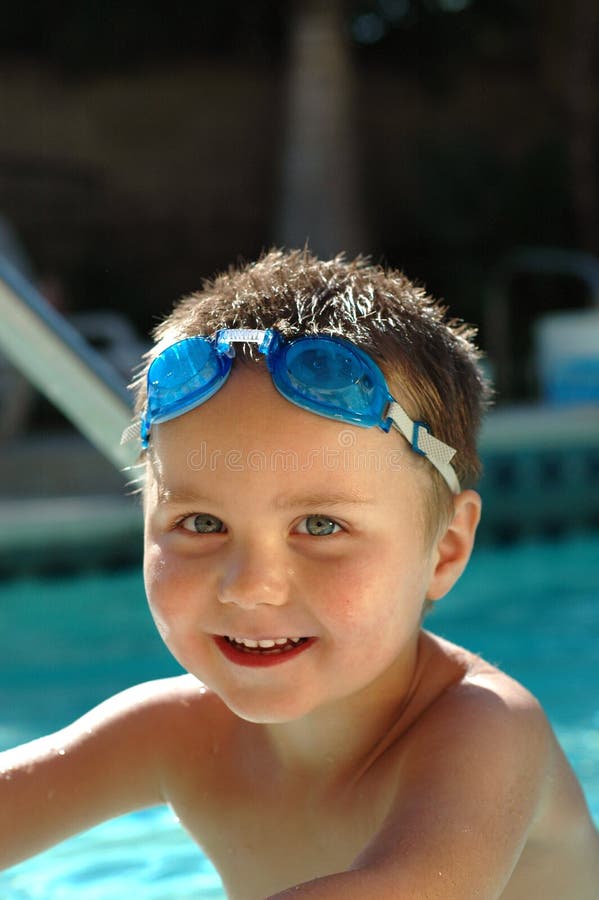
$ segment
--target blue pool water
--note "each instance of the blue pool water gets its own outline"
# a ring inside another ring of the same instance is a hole
[[[427,627],[478,652],[523,682],[540,698],[583,785],[595,819],[599,823],[599,536],[587,536],[561,543],[478,550],[461,582],[427,621]],[[117,572],[42,581],[19,579],[0,588],[0,710],[0,748],[14,745],[60,727],[116,691],[137,682],[180,672],[159,641],[145,606],[140,572]],[[98,900],[133,893],[141,900],[185,900],[192,897],[224,898],[217,875],[167,809],[152,809],[108,822],[0,875],[0,896],[9,900]]]

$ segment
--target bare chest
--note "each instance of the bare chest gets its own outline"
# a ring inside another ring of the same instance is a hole
[[[204,791],[200,798],[190,784],[184,796],[173,798],[173,806],[182,824],[210,859],[221,875],[230,900],[262,898],[290,886],[332,873],[346,870],[376,833],[390,804],[383,790],[349,789],[334,796],[319,793],[310,785],[281,788],[258,780],[253,782],[233,777],[215,793]]]

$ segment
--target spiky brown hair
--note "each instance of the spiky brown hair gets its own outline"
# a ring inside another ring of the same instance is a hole
[[[221,328],[277,328],[287,336],[322,333],[341,336],[360,346],[377,361],[386,376],[391,392],[412,418],[427,422],[435,436],[457,450],[453,463],[462,487],[474,486],[481,472],[476,440],[481,418],[489,399],[489,389],[479,365],[480,354],[474,343],[475,328],[446,317],[446,308],[397,270],[385,269],[361,257],[348,261],[341,255],[323,262],[306,249],[287,251],[272,249],[255,262],[234,267],[205,282],[201,290],[181,299],[167,318],[155,329],[154,337],[161,346],[195,335],[209,335]],[[138,413],[145,405],[145,373],[156,352],[155,347],[147,353],[146,366],[134,384]],[[448,488],[439,473],[431,466],[437,510],[450,502]],[[251,348],[244,355],[256,358]]]

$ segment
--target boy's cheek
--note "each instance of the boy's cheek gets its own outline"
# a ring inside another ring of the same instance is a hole
[[[146,542],[144,557],[144,580],[148,598],[151,602],[158,598],[163,602],[170,597],[173,598],[177,596],[189,581],[189,575],[193,567],[188,560],[173,557],[165,551],[161,544],[154,542]]]
[[[144,565],[144,577],[147,600],[151,614],[160,635],[165,643],[170,646],[171,636],[191,626],[188,620],[192,611],[191,606],[187,601],[187,595],[180,569],[178,571],[172,567],[157,549],[146,554]]]
[[[147,591],[156,583],[159,583],[164,577],[166,569],[166,561],[162,549],[152,538],[146,529],[144,544],[144,552],[143,569],[145,586]]]
[[[163,540],[146,540],[144,556],[144,579],[146,594],[154,618],[161,616],[174,622],[176,620],[182,623],[196,615],[200,608],[204,608],[214,586],[212,565],[206,565],[194,554],[171,553]]]
[[[181,599],[181,582],[182,574],[180,566],[178,570],[170,564],[160,545],[147,540],[144,555],[144,581],[147,599],[153,616],[161,634],[164,638],[163,628],[168,618],[172,618],[175,613],[175,607]],[[162,622],[162,627],[158,622]]]

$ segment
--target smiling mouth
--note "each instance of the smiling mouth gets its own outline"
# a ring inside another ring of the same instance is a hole
[[[250,655],[261,656],[281,655],[294,650],[309,641],[309,637],[279,638],[257,640],[242,638],[237,638],[225,635],[224,639],[229,645],[237,650]]]

